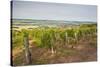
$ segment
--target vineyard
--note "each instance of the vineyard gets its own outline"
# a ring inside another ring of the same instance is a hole
[[[33,65],[42,64],[50,64],[61,63],[78,62],[91,61],[95,61],[97,60],[96,56],[97,58],[96,50],[97,52],[97,25],[95,24],[80,24],[79,26],[71,27],[70,28],[66,27],[39,27],[30,29],[26,29],[16,30],[12,29],[12,65],[22,65],[35,64]],[[27,49],[30,54],[30,61],[31,62],[27,63],[25,57],[26,48],[29,48]],[[25,37],[27,37],[27,38],[25,41]],[[29,46],[26,46],[27,45]]]

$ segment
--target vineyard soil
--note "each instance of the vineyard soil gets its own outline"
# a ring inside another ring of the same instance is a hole
[[[72,47],[71,47],[67,45],[63,45],[65,46],[56,49],[56,53],[53,55],[51,55],[51,53],[49,49],[45,48],[40,48],[34,45],[36,44],[33,42],[31,46],[30,45],[30,49],[32,56],[31,55],[32,59],[32,65],[43,64],[50,64],[65,63],[80,62],[81,62],[96,61],[97,59],[97,46],[94,46],[92,45],[96,43],[96,40],[93,40],[97,37],[95,37],[91,39],[91,36],[88,40],[88,43],[86,39],[82,39],[78,41],[78,45],[76,45]],[[25,56],[24,48],[22,51],[18,50],[16,51],[18,51],[16,56],[13,56],[13,65],[27,65],[25,61],[25,57],[24,54]]]

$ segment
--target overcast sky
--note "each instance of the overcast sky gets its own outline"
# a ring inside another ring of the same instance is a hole
[[[13,9],[12,7],[13,13],[12,18],[21,19],[37,19],[42,20],[40,19],[45,20],[64,20],[79,21],[97,21],[97,6],[91,5],[83,5],[67,4],[51,3],[38,2],[26,1],[13,1]]]

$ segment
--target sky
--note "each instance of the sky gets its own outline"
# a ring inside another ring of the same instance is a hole
[[[12,18],[15,19],[30,19],[45,20],[60,20],[75,21],[97,21],[97,6],[95,5],[86,5],[70,4],[54,3],[39,2],[27,1],[13,1],[12,6]]]

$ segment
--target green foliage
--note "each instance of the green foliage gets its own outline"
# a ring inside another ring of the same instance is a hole
[[[68,29],[67,31],[66,29],[68,37],[72,37],[73,39],[74,35],[74,29]]]
[[[12,44],[13,49],[18,47],[22,47],[23,41],[23,33],[19,31],[12,31],[12,42],[13,46]]]
[[[66,34],[67,32],[66,31],[62,31],[61,33],[60,31],[60,36],[62,40],[63,45],[67,44],[66,43]]]
[[[22,31],[12,31],[12,40],[14,47],[18,45],[21,45],[19,46],[23,45],[23,37],[31,36],[28,38],[31,38],[35,43],[38,47],[42,47],[51,48],[51,47],[56,45],[54,44],[59,41],[56,40],[61,40],[61,42],[64,46],[66,43],[66,41],[70,40],[69,41],[73,43],[72,41],[74,40],[72,39],[76,39],[76,41],[80,40],[81,38],[88,35],[92,35],[97,32],[96,26],[94,23],[93,25],[91,24],[92,25],[84,24],[82,25],[81,25],[77,28],[73,27],[75,28],[69,28],[71,29],[65,28],[51,28],[47,27],[49,28],[46,27],[34,28],[32,30],[24,29],[20,30]]]
[[[23,35],[24,37],[28,37],[29,33],[28,30],[24,29],[22,29]]]
[[[51,40],[50,33],[47,32],[49,31],[45,32],[47,31],[43,32],[43,35],[41,37],[41,46],[48,47],[50,48],[51,46]]]

